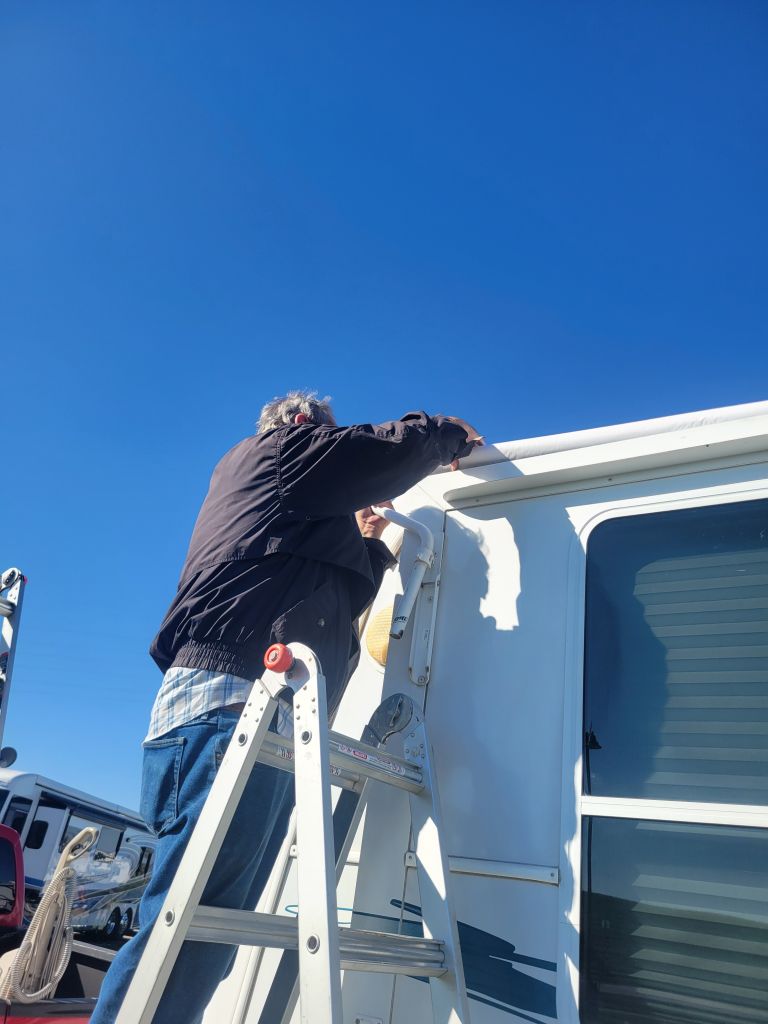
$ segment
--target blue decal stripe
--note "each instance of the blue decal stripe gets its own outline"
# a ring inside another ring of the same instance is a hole
[[[527,956],[520,954],[514,953],[507,956],[494,956],[492,953],[490,958],[505,961],[511,963],[517,963],[552,972],[556,972],[557,968],[557,963]]]
[[[521,1012],[509,1006],[480,995],[473,991],[467,990],[470,998],[503,1011],[511,1015],[535,1024],[543,1024],[540,1018],[535,1018]]]

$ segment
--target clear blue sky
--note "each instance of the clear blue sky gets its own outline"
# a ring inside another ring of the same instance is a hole
[[[768,5],[762,0],[501,0],[497,2],[353,3],[4,0],[0,13],[0,374],[3,412],[0,562],[21,567],[30,577],[5,740],[20,750],[18,765],[131,805],[138,803],[141,741],[160,676],[145,652],[174,590],[189,534],[216,458],[249,431],[263,401],[295,385],[331,393],[341,422],[382,420],[416,407],[464,416],[495,441],[768,398],[766,253],[768,157]]]

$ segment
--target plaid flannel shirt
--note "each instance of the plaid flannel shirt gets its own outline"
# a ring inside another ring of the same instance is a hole
[[[158,739],[177,727],[187,724],[196,718],[210,711],[246,701],[253,686],[253,681],[230,674],[182,667],[172,667],[166,672],[151,713],[149,729],[144,743]],[[277,731],[281,736],[292,736],[292,704],[280,698],[278,702]]]

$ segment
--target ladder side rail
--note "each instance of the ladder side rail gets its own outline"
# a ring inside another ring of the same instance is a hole
[[[296,814],[294,805],[288,828],[266,887],[256,911],[261,907],[266,914],[277,915],[293,861],[292,850],[295,845],[296,833]],[[266,946],[251,946],[248,961],[245,968],[243,982],[232,1017],[231,1024],[246,1024],[246,1020],[252,1020],[251,1010],[264,960]],[[266,1001],[272,998],[276,982],[281,974],[287,971],[286,961],[290,960],[289,982],[282,988],[293,988],[298,979],[298,950],[282,950],[279,955],[278,964]],[[291,1007],[292,1014],[298,999],[297,987]],[[270,1019],[275,1022],[279,1018],[275,1011]],[[353,794],[341,793],[339,799]]]
[[[309,671],[307,680],[294,694],[295,782],[296,800],[299,969],[300,977],[300,1017],[302,1024],[342,1024],[341,988],[338,919],[336,896],[336,867],[334,858],[330,762],[328,756],[329,733],[325,683],[318,660],[308,648],[296,643],[292,648]]]
[[[290,1024],[299,997],[298,958],[294,950],[284,950],[256,1024]],[[371,779],[366,779],[361,792],[352,789],[343,791],[339,796],[333,814],[334,847],[336,859],[336,881],[338,885],[344,870],[364,812],[367,800],[367,788]],[[363,731],[360,742],[380,751],[385,749],[388,738],[407,729],[415,713],[415,707],[412,699],[402,694],[393,694],[376,709]],[[344,930],[340,934],[340,943],[344,941]],[[338,734],[331,732],[331,738]]]
[[[256,1024],[290,1024],[299,998],[299,968],[297,951],[285,947]],[[365,780],[362,792],[347,789],[340,794],[333,812],[333,829],[337,887],[345,867],[363,813],[369,781]]]
[[[409,794],[413,832],[415,843],[415,855],[425,939],[439,936],[444,944],[446,973],[430,980],[434,1024],[471,1024],[457,924],[450,893],[450,874],[447,855],[443,843],[444,829],[433,757],[423,719],[419,720],[405,739],[405,755],[410,760],[421,761],[428,786],[422,794]]]
[[[0,747],[2,747],[16,650],[18,643],[18,636],[23,600],[26,584],[26,578],[17,568],[11,568],[0,574],[0,592],[6,591],[5,596],[0,599]]]
[[[126,993],[114,1024],[150,1024],[189,928],[241,797],[254,766],[277,705],[277,694],[284,684],[275,685],[263,680],[256,680],[179,866]]]
[[[351,774],[339,776],[334,774],[333,785],[342,788],[333,811],[333,830],[337,886],[343,872],[364,811],[368,780]],[[256,1024],[290,1024],[299,998],[299,974],[298,941],[291,948],[283,947],[264,1003]],[[410,720],[412,713],[412,701],[396,694],[378,707],[364,729],[359,742],[379,751],[385,746],[385,738],[392,731],[402,731]],[[261,903],[266,914],[275,916],[295,856],[296,828],[296,810],[294,806],[287,832]],[[243,984],[231,1024],[245,1024],[246,1020],[252,1020],[251,1010],[267,945],[252,946]],[[293,765],[286,767],[284,760],[293,758],[293,741],[269,732],[259,754],[259,761],[293,772]],[[190,937],[198,930],[194,921],[189,932]],[[342,734],[330,731],[330,742]]]

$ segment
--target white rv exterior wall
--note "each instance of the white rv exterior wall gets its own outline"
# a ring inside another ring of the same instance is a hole
[[[472,1024],[499,1024],[512,1020],[576,1024],[578,992],[582,708],[585,551],[591,530],[605,518],[768,496],[768,461],[760,433],[768,434],[765,402],[744,414],[744,446],[738,447],[739,420],[733,411],[698,428],[694,455],[687,463],[683,454],[691,433],[674,432],[675,443],[658,436],[621,438],[578,452],[566,449],[547,456],[541,473],[506,461],[463,473],[437,475],[399,501],[397,508],[428,523],[443,544],[438,607],[429,686],[418,687],[409,676],[412,624],[401,641],[392,641],[385,673],[365,650],[334,727],[355,736],[383,697],[401,691],[424,703],[439,776],[458,921],[486,935],[465,957],[485,955],[498,980],[471,993]],[[340,889],[340,920],[347,924],[352,903],[357,914],[417,921],[391,902],[419,903],[414,871],[405,866],[410,834],[407,801],[402,795],[377,786],[355,847],[361,862],[348,868]],[[411,1024],[431,1020],[427,985],[412,979],[348,973],[344,979],[345,1024]],[[249,978],[252,955],[241,951],[236,968],[205,1020],[257,1023],[268,972]],[[414,548],[406,538],[398,571],[387,576],[371,614],[393,603],[410,569]],[[282,911],[296,901],[291,883],[276,903]],[[740,808],[725,808],[723,820],[740,822]],[[246,994],[253,982],[257,992],[248,1011]],[[358,927],[377,927],[376,919],[359,918]],[[768,810],[757,823],[752,809],[751,822],[768,826]],[[243,1012],[230,1016],[237,998]]]
[[[455,864],[470,858],[488,861],[489,878],[453,873],[458,919],[512,944],[516,954],[557,964],[556,975],[538,967],[510,963],[510,969],[557,988],[557,1021],[578,1022],[580,771],[583,681],[584,556],[590,531],[605,518],[690,506],[768,497],[768,463],[750,465],[681,473],[671,477],[638,479],[541,493],[514,492],[509,499],[448,512],[432,675],[425,704],[438,766],[449,853]],[[357,877],[356,908],[389,915],[397,913],[388,904],[403,883],[402,863],[408,827],[405,803],[389,793],[376,797],[381,825],[373,825],[375,805],[371,809]],[[413,980],[348,974],[344,983],[345,1024],[365,1015],[387,1021],[394,983],[397,1024],[430,1019],[426,986]],[[473,1000],[472,1024],[496,1024],[511,1019],[546,1021],[554,1018],[525,1009],[498,1008]],[[402,652],[392,644],[384,693],[409,689]],[[524,875],[529,865],[539,877],[555,869],[560,885],[493,877],[493,872]],[[407,901],[419,904],[410,871]],[[389,600],[384,591],[376,605]]]

